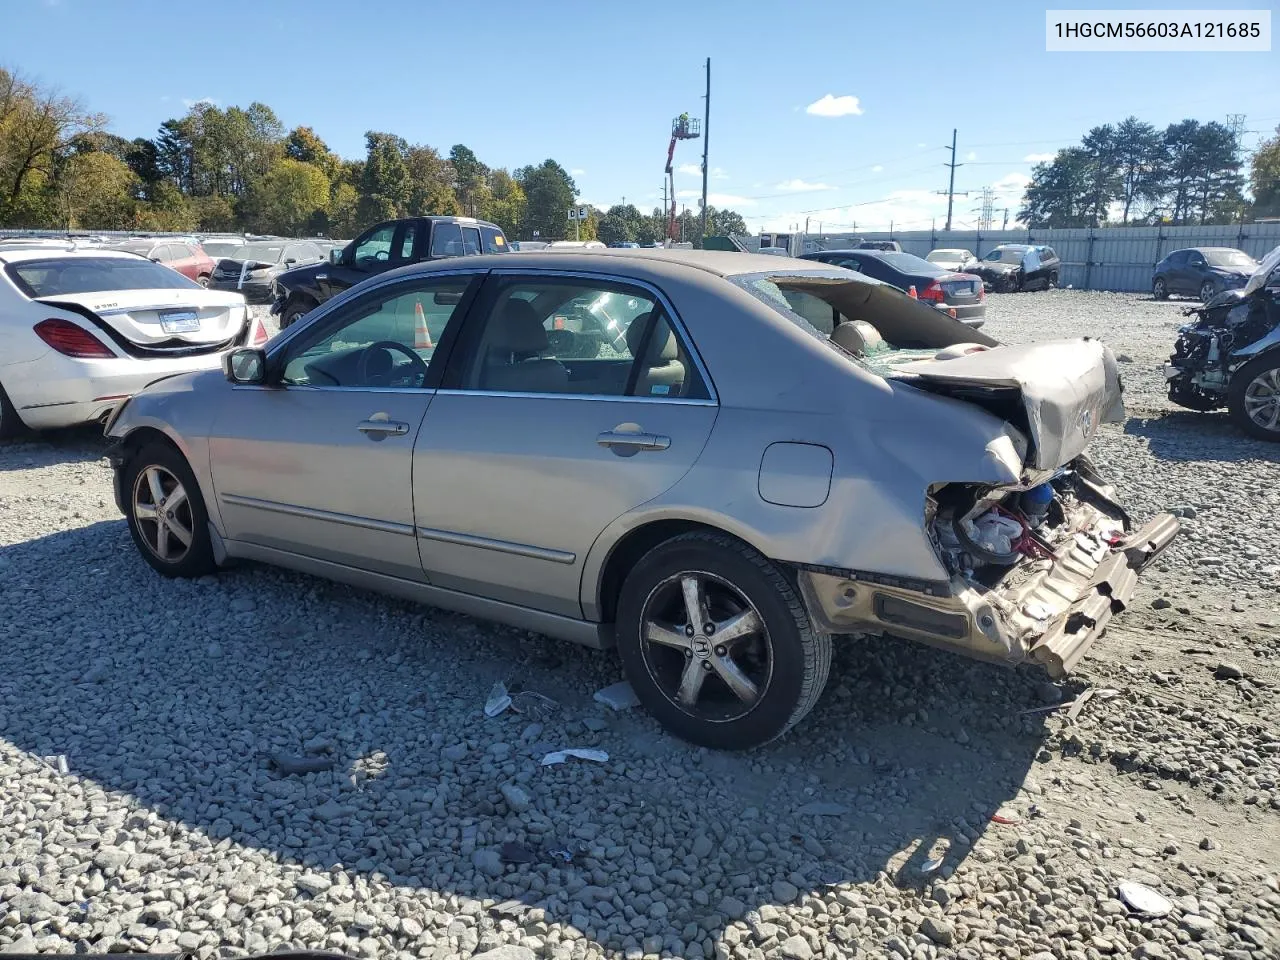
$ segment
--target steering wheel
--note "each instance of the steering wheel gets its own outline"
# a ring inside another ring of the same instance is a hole
[[[365,348],[361,354],[358,366],[359,383],[363,385],[387,385],[383,383],[374,383],[374,378],[388,379],[396,366],[391,355],[392,351],[399,352],[410,359],[414,372],[421,374],[424,383],[428,368],[427,362],[414,351],[402,343],[394,341],[378,341]],[[373,357],[379,357],[377,368],[372,363]]]

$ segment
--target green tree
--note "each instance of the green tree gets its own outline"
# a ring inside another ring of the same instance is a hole
[[[284,141],[284,154],[291,159],[313,165],[322,171],[331,183],[340,175],[342,161],[309,126],[299,126],[290,131]]]
[[[448,161],[444,160],[436,150],[427,146],[413,146],[406,151],[405,161],[409,186],[406,213],[413,216],[436,215],[458,215],[463,212],[454,191],[453,182],[454,172]]]
[[[195,229],[200,225],[197,211],[192,201],[169,180],[160,180],[151,190],[151,195],[148,200],[136,205],[133,225],[134,229],[153,231],[187,231]]]
[[[1146,204],[1158,201],[1160,195],[1163,155],[1161,135],[1153,126],[1130,115],[1115,128],[1113,144],[1118,176],[1119,195],[1118,199],[1122,206],[1122,223],[1128,224],[1136,204]]]
[[[367,154],[361,174],[358,215],[365,225],[402,216],[407,208],[411,191],[408,168],[406,164],[407,144],[402,138],[392,134],[370,131],[366,135]]]
[[[330,237],[346,239],[352,239],[359,231],[362,224],[359,212],[359,193],[353,185],[347,182],[340,182],[333,186],[330,200],[327,232]]]
[[[709,236],[717,236],[748,235],[750,231],[745,219],[735,211],[726,209],[722,210],[708,204],[707,230]]]
[[[479,209],[479,216],[501,227],[506,235],[513,238],[520,237],[527,202],[523,189],[505,168],[489,170],[482,205]]]
[[[65,228],[126,229],[132,225],[134,210],[134,189],[138,179],[123,161],[105,152],[85,151],[71,156],[60,169],[56,184],[59,208]]]
[[[457,197],[462,208],[468,215],[477,216],[483,201],[482,193],[486,191],[489,170],[476,156],[471,149],[462,144],[456,144],[450,149],[449,159],[456,177]]]
[[[555,160],[548,159],[536,166],[526,166],[516,171],[515,177],[526,197],[525,217],[521,227],[520,239],[531,239],[535,231],[544,240],[564,239],[568,234],[569,224],[567,218],[568,210],[575,204],[577,189],[574,180]]]
[[[1240,173],[1239,144],[1233,132],[1224,125],[1215,121],[1204,123],[1189,119],[1169,126],[1164,133],[1165,167],[1166,173],[1164,185],[1165,205],[1173,224],[1187,224],[1232,221],[1242,212],[1244,179]]]
[[[1252,212],[1254,217],[1273,217],[1280,216],[1280,127],[1277,127],[1276,135],[1260,144],[1252,158],[1250,177],[1250,188],[1254,197]]]
[[[1085,175],[1088,182],[1085,205],[1088,226],[1100,226],[1106,221],[1110,204],[1120,193],[1122,179],[1120,170],[1121,166],[1116,130],[1110,123],[1091,129],[1082,140],[1082,147],[1089,157]]]
[[[329,179],[320,168],[312,164],[286,157],[277,162],[264,178],[255,182],[250,194],[255,225],[263,231],[293,236],[306,234],[318,224],[324,224],[331,197]]]
[[[608,244],[620,242],[637,242],[644,227],[644,217],[634,205],[630,204],[613,205],[599,220],[599,239]]]
[[[1025,192],[1018,218],[1033,228],[1060,228],[1089,226],[1091,221],[1090,202],[1094,180],[1091,169],[1093,161],[1088,150],[1080,147],[1060,149],[1052,162],[1036,164],[1032,169],[1032,179]]]

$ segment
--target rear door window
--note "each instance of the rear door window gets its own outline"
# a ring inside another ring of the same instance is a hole
[[[489,227],[481,227],[480,231],[482,239],[482,249],[484,253],[488,254],[509,252],[509,246],[502,231]]]
[[[478,255],[481,251],[481,243],[479,229],[472,227],[463,227],[462,232],[465,255]]]
[[[431,240],[430,255],[434,258],[439,258],[461,256],[465,254],[465,248],[461,229],[457,223],[447,222],[436,222],[434,226]]]

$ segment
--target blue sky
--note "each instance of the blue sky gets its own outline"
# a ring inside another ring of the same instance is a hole
[[[142,0],[41,0],[7,5],[0,37],[0,63],[77,96],[111,118],[113,130],[127,137],[154,135],[159,124],[204,97],[224,106],[260,100],[272,106],[286,126],[308,124],[342,156],[361,156],[364,130],[387,130],[443,150],[462,141],[489,165],[514,167],[553,156],[574,174],[583,201],[605,206],[626,199],[645,208],[658,204],[671,119],[684,111],[702,116],[703,58],[712,58],[711,203],[741,211],[753,228],[781,228],[810,219],[811,229],[925,228],[945,215],[946,145],[959,128],[957,177],[956,222],[972,223],[983,186],[997,189],[996,208],[1016,207],[1033,160],[1075,142],[1091,126],[1134,114],[1159,126],[1187,117],[1213,121],[1244,113],[1250,147],[1280,124],[1280,59],[1273,53],[1046,53],[1044,6],[1021,2],[788,3],[644,0],[488,0],[480,3],[259,0],[180,4]],[[697,206],[701,140],[678,146],[676,188],[682,202]]]

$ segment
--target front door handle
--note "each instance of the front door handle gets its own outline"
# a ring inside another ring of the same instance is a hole
[[[660,451],[668,449],[671,443],[670,437],[650,433],[636,432],[626,432],[613,430],[600,433],[597,438],[597,442],[600,446],[608,448],[620,456],[630,456],[641,451]]]
[[[371,440],[379,441],[388,436],[403,436],[409,432],[410,425],[406,422],[375,418],[362,421],[357,425],[357,429],[364,434]]]

